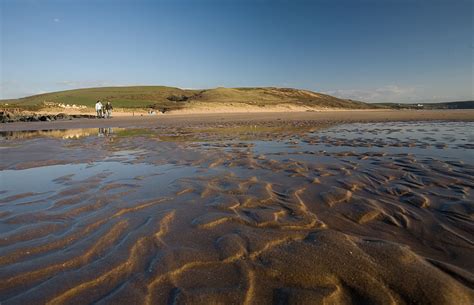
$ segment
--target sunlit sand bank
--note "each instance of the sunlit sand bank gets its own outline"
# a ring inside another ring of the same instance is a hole
[[[306,121],[316,125],[329,122],[338,123],[361,122],[413,121],[443,120],[456,121],[474,121],[474,110],[348,110],[341,110],[337,111],[327,110],[328,111],[284,112],[234,113],[210,113],[188,114],[143,115],[116,116],[111,119],[80,119],[46,122],[20,122],[0,124],[0,131],[62,129],[108,127],[170,127],[209,126],[242,124],[246,125],[267,123],[272,125],[275,121],[294,122]]]

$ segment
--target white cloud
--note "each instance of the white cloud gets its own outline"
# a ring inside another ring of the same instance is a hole
[[[358,100],[368,102],[412,102],[421,98],[418,94],[418,87],[404,87],[396,85],[387,85],[382,87],[377,88],[363,89],[345,89],[331,90],[324,92],[337,97],[348,99]]]
[[[54,17],[53,22],[58,23],[61,21],[59,18],[55,18]]]

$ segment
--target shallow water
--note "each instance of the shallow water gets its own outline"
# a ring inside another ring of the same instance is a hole
[[[474,183],[474,123],[467,122],[388,123],[339,125],[325,128],[305,124],[294,126],[265,125],[182,129],[98,129],[3,133],[0,142],[0,278],[0,303],[5,304],[84,304],[88,303],[157,304],[234,304],[405,303],[470,304],[474,299],[473,187]]]

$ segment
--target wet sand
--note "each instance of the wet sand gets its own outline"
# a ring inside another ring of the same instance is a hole
[[[157,127],[132,129],[112,128],[6,133],[1,141],[0,238],[0,303],[6,304],[360,304],[472,304],[474,300],[474,194],[474,139],[472,122],[431,122],[335,123],[339,120],[349,122],[362,120],[363,115],[334,114],[325,117],[321,114],[307,113],[276,118],[274,114],[256,119],[247,114],[222,122],[217,115],[205,123],[189,117],[168,121]],[[456,113],[457,120],[470,120],[464,113]],[[368,120],[387,120],[381,115]],[[149,127],[156,122],[151,118],[145,124]]]
[[[290,112],[284,113],[280,112],[250,113],[220,113],[198,114],[176,114],[132,116],[122,116],[109,119],[76,119],[69,121],[37,122],[21,122],[0,124],[0,131],[38,130],[105,127],[175,127],[198,126],[215,125],[220,123],[227,124],[239,123],[244,124],[279,121],[310,121],[315,123],[334,122],[340,123],[355,122],[376,122],[399,121],[419,121],[438,120],[461,121],[474,121],[474,110],[357,110],[346,110],[329,111],[309,112]]]

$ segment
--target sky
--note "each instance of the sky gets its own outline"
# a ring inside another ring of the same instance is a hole
[[[267,86],[300,88],[368,102],[438,102],[474,99],[473,87],[474,51],[473,0],[320,0],[306,1],[170,0],[166,1],[124,0],[0,0],[0,98],[14,98],[54,91],[88,87],[138,85],[164,85],[185,88],[241,87]]]

